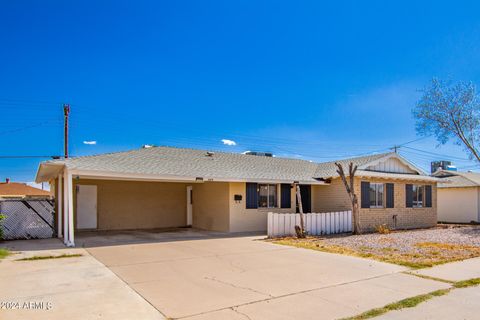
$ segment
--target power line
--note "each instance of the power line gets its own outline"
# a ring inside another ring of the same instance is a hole
[[[475,164],[477,165],[462,166],[456,168],[461,169],[466,169],[475,168],[479,168],[480,166],[480,164]]]
[[[360,156],[389,150],[386,148],[365,152],[337,152],[334,154],[328,151],[328,156],[309,152],[305,153],[297,149],[301,146],[307,147],[318,146],[324,151],[328,149],[334,149],[338,151],[338,145],[343,143],[330,140],[321,141],[317,139],[309,140],[308,138],[304,139],[297,139],[266,137],[256,136],[234,133],[224,133],[225,136],[240,140],[243,146],[256,149],[261,148],[275,149],[309,158],[322,158],[329,159]],[[160,126],[170,125],[175,128],[178,124],[162,121],[161,123],[134,119],[127,115],[109,115],[109,118],[97,121],[103,123],[107,121],[120,124],[115,119],[137,123],[144,126],[150,126],[156,129]],[[43,108],[52,105],[58,106],[61,103],[48,101],[13,99],[0,99],[0,104],[9,105],[23,105],[35,108]],[[422,153],[421,159],[426,161],[428,156],[441,156],[463,161],[469,161],[469,159],[460,158],[455,156],[444,155],[408,147],[407,145],[429,138],[431,136],[425,136],[396,145],[393,149],[405,148]],[[218,138],[203,138],[196,136],[195,138],[189,137],[173,137],[161,140],[167,141],[187,143],[194,141],[199,141],[201,145],[218,148],[221,146],[216,143]],[[26,130],[44,125],[51,122],[49,120],[41,123],[1,132],[0,135]],[[81,112],[79,119],[74,119],[75,121],[91,123],[98,122],[91,118],[84,118]],[[361,149],[365,149],[356,144],[346,143],[346,148],[352,151],[352,148]],[[97,109],[89,106],[80,106],[81,109],[88,110],[95,110]],[[361,145],[367,147],[382,146],[383,145]],[[200,132],[200,129],[194,130],[189,130],[195,132]],[[410,151],[414,155],[421,156]],[[327,144],[336,144],[330,146]],[[292,150],[291,147],[297,150]]]
[[[52,158],[54,159],[61,158],[60,156],[54,155],[0,155],[0,159],[13,159],[32,158]]]
[[[432,136],[430,135],[422,137],[403,143],[396,146],[398,147],[402,147],[408,144],[409,144],[423,140],[428,138]]]
[[[0,135],[8,134],[13,133],[19,132],[34,128],[40,127],[50,123],[53,123],[57,120],[49,120],[51,121],[47,121],[31,125],[18,128],[4,131],[2,132],[0,132]]]
[[[21,105],[27,106],[46,105],[53,105],[57,106],[62,104],[62,102],[56,101],[36,100],[16,99],[4,98],[0,98],[0,104],[4,104]]]
[[[404,148],[412,150],[418,152],[433,156],[441,157],[445,157],[458,160],[471,161],[471,160],[466,158],[462,158],[450,155],[436,153],[423,150],[410,147],[404,146]]]

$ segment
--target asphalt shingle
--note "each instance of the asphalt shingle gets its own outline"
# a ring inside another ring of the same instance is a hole
[[[439,188],[454,188],[469,187],[473,187],[480,186],[480,173],[470,172],[453,172],[443,171],[439,174],[447,175],[442,178],[445,182],[439,182],[438,185]]]
[[[60,163],[72,169],[118,173],[157,175],[192,177],[200,177],[204,179],[261,180],[276,180],[313,182],[337,176],[335,162],[316,163],[304,160],[274,157],[258,156],[235,153],[215,152],[210,155],[204,150],[168,147],[148,147],[129,151],[48,161],[43,164]],[[339,160],[338,161],[346,167],[351,162],[360,167],[366,164],[384,157],[392,153],[378,154]]]

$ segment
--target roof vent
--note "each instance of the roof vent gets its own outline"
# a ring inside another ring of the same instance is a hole
[[[251,151],[247,151],[242,154],[248,155],[261,156],[269,157],[273,157],[273,154],[270,152],[261,152]]]

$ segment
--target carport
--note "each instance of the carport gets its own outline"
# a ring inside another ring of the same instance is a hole
[[[222,207],[222,202],[228,201],[227,197],[214,199],[210,194],[216,194],[224,188],[228,193],[228,184],[216,183],[203,183],[203,180],[196,178],[174,177],[137,176],[121,174],[90,172],[82,170],[72,170],[65,166],[53,165],[46,165],[38,171],[45,176],[54,177],[50,181],[56,197],[56,224],[58,237],[63,239],[66,246],[75,246],[75,231],[139,230],[146,229],[157,229],[187,227],[193,226],[196,219],[198,228],[205,227],[201,212],[218,208],[218,213],[228,218],[228,205]],[[195,186],[199,186],[197,200],[197,220],[193,215],[193,194]]]

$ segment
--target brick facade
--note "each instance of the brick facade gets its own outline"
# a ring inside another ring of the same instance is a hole
[[[385,224],[392,229],[407,229],[432,227],[436,225],[437,221],[437,191],[436,184],[405,180],[374,179],[372,178],[355,178],[355,190],[359,199],[359,207],[361,198],[360,191],[360,185],[361,181],[365,181],[381,183],[394,183],[394,208],[360,208],[360,222],[362,231],[373,231],[377,225]],[[347,193],[341,179],[333,179],[330,186],[313,186],[312,191],[312,212],[323,212],[349,210],[351,209],[351,204]],[[432,207],[428,208],[406,208],[405,187],[406,184],[420,184],[424,185],[428,184],[432,185]],[[396,215],[396,225],[394,219],[394,215]]]

